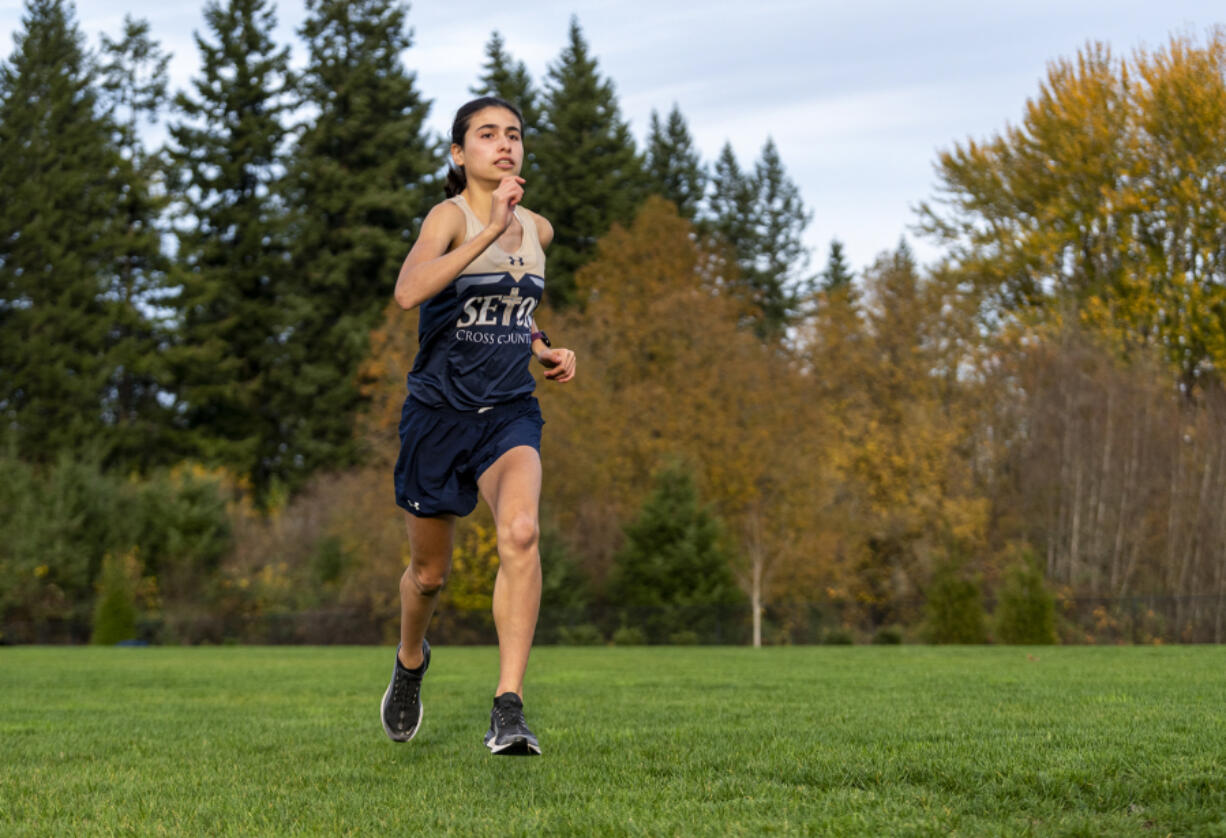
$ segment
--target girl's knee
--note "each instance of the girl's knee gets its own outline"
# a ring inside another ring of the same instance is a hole
[[[518,554],[534,553],[539,539],[539,529],[538,524],[534,516],[525,514],[514,516],[499,526],[498,534],[500,545],[503,551]]]
[[[401,583],[402,593],[406,591],[425,596],[433,596],[439,593],[446,583],[450,569],[447,564],[430,564],[413,561],[402,576]]]

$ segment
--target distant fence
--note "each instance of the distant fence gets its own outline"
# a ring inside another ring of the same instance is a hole
[[[322,609],[309,611],[243,616],[239,615],[177,614],[140,623],[138,641],[156,644],[393,644],[398,636],[399,614],[376,614],[356,609]],[[1226,643],[1226,595],[1062,599],[1057,602],[1058,631],[1064,644]],[[580,610],[542,610],[536,635],[537,644],[595,645],[609,643],[654,643],[748,645],[752,639],[752,620],[747,606],[677,609],[630,609],[607,606]],[[778,602],[765,609],[762,622],[762,640],[767,645],[922,641],[923,599],[913,599],[876,608],[836,602]],[[430,626],[432,642],[457,645],[493,644],[497,639],[489,612],[465,612],[440,608]],[[87,621],[10,622],[0,627],[0,644],[68,644],[89,642],[90,627]]]

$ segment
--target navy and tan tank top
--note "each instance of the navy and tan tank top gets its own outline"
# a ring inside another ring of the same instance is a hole
[[[513,253],[506,252],[495,242],[464,268],[455,280],[421,306],[419,321],[419,350],[407,380],[410,396],[427,405],[473,411],[529,395],[536,385],[530,371],[532,317],[544,291],[545,257],[533,219],[517,206],[513,212],[523,230],[520,247]],[[466,221],[466,243],[481,232],[484,227],[461,195],[449,199],[463,211]]]

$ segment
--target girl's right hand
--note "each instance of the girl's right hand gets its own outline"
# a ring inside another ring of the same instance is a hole
[[[492,196],[490,227],[495,229],[499,235],[509,227],[515,206],[522,200],[524,178],[509,174],[504,176]]]

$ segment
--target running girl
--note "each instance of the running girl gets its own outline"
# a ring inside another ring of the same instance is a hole
[[[412,561],[401,580],[401,639],[391,680],[380,707],[383,727],[392,740],[405,743],[415,736],[422,722],[421,683],[431,658],[425,632],[449,572],[456,518],[471,513],[480,493],[494,514],[500,563],[493,591],[493,614],[499,642],[500,672],[485,744],[494,754],[539,754],[541,749],[523,716],[523,680],[539,610],[541,582],[538,536],[541,417],[528,364],[533,356],[546,368],[545,378],[566,383],[575,375],[575,355],[569,349],[553,348],[532,317],[544,291],[544,251],[554,235],[548,220],[518,205],[524,194],[522,116],[512,104],[494,97],[482,97],[460,107],[453,124],[446,200],[432,208],[400,271],[393,296],[406,311],[420,305],[419,351],[410,374],[400,425],[401,450],[395,469],[396,503],[405,510]]]

